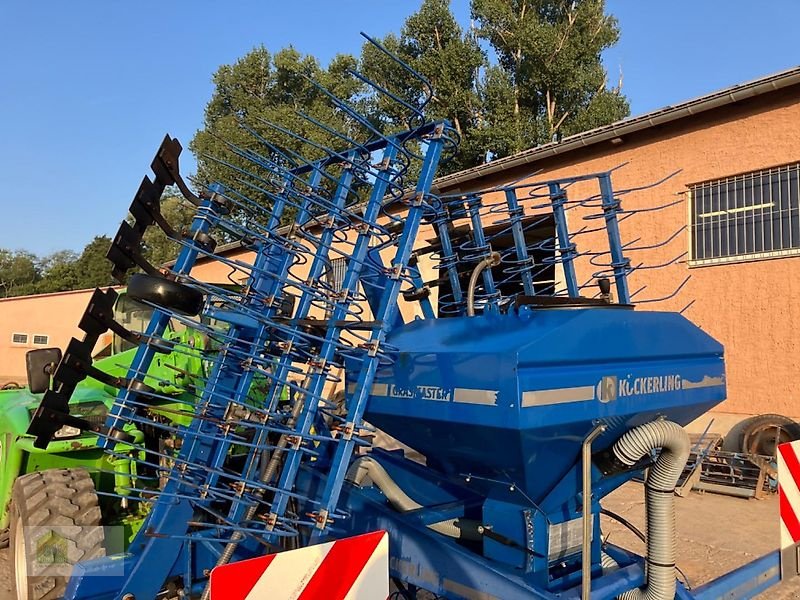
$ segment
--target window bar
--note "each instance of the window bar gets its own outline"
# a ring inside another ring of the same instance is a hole
[[[763,170],[762,173],[762,184],[760,192],[760,198],[761,202],[756,206],[759,206],[761,223],[760,222],[761,236],[761,251],[766,252],[771,249],[767,249],[767,242],[765,233],[764,220],[765,201],[765,189],[763,185]],[[771,199],[772,179],[772,169],[768,170],[767,184],[767,188],[769,191],[769,196]],[[754,218],[755,220],[755,213]]]
[[[706,249],[706,243],[708,226],[708,222],[704,220],[702,224],[702,258],[706,259],[708,256]],[[702,191],[701,198],[702,196],[702,211],[700,214],[707,212],[706,207],[707,202],[708,198],[706,185],[704,184],[701,189]]]
[[[734,256],[739,254],[739,212],[733,214],[733,220],[732,225],[734,241],[733,252]],[[729,193],[731,182],[731,178],[726,178],[726,194]],[[736,206],[736,189],[735,180],[734,178],[733,192],[734,206]]]
[[[690,225],[689,232],[689,243],[690,259],[696,260],[698,255],[697,250],[697,235],[696,224],[697,220],[695,216],[696,212],[696,205],[695,207],[696,200],[693,188],[689,188],[687,194],[689,221]]]
[[[794,240],[792,240],[792,232],[794,231],[792,227],[792,203],[791,192],[789,195],[789,248],[794,248]],[[794,197],[798,199],[798,204],[800,204],[800,172],[797,178],[797,193]]]
[[[756,253],[756,242],[755,211],[743,211],[749,216],[750,220],[749,232],[751,233],[752,241],[752,245],[750,249],[752,253]],[[750,175],[753,183],[752,190],[752,201],[755,201],[755,175]],[[760,181],[761,173],[758,173],[759,179],[759,186],[764,184]],[[747,198],[745,196],[744,201],[746,202]]]
[[[728,214],[728,255],[737,254],[739,245],[739,241],[736,239],[737,231],[736,212],[732,215]],[[725,207],[726,205],[729,209],[731,205],[731,182],[730,177],[725,177]]]
[[[727,206],[723,205],[723,199],[721,186],[712,186],[712,192],[715,202],[716,235],[714,241],[715,246],[714,257],[718,259],[724,256],[722,242],[722,229],[727,225]]]
[[[782,184],[783,183],[779,182],[778,191],[777,208],[778,226],[778,230],[781,250],[785,249],[783,239],[783,205]],[[787,168],[787,183],[790,181],[789,176],[789,168]],[[774,221],[773,223],[773,239],[774,237]]]

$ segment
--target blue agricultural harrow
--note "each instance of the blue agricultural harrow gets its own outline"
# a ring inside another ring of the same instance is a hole
[[[638,213],[624,209],[609,172],[446,195],[432,187],[438,164],[457,151],[457,136],[447,122],[426,122],[424,109],[432,94],[428,81],[416,74],[418,93],[372,88],[408,114],[406,129],[386,133],[352,105],[323,90],[350,127],[342,132],[304,115],[308,125],[334,134],[341,144],[329,149],[277,124],[240,122],[254,142],[247,148],[228,143],[229,156],[212,157],[231,171],[229,184],[212,184],[196,197],[178,172],[179,143],[167,137],[131,206],[132,220],[122,225],[108,254],[117,276],[128,284],[128,295],[156,309],[146,331],[130,334],[140,343],[128,375],[113,382],[121,389],[104,426],[93,426],[69,415],[66,400],[77,376],[104,377],[86,364],[85,348],[69,348],[30,429],[42,445],[64,424],[94,428],[105,451],[113,455],[121,442],[136,451],[140,481],[132,481],[124,502],[147,505],[149,515],[125,554],[77,564],[67,587],[67,600],[142,600],[209,597],[209,571],[227,563],[377,530],[389,531],[394,598],[503,599],[541,598],[646,599],[749,597],[777,580],[777,557],[772,555],[694,591],[678,578],[673,490],[690,451],[683,426],[726,398],[723,347],[678,313],[635,310],[628,278],[638,268],[627,255],[641,249],[620,240],[619,222]],[[159,383],[147,371],[162,351],[197,353],[163,334],[169,322],[198,331],[210,341],[203,353],[207,375],[185,404],[192,417],[185,426],[154,418],[147,409],[159,395]],[[602,498],[646,470],[647,554],[641,557],[606,542],[601,531]],[[142,258],[142,233],[154,225],[183,246],[173,266],[159,269]],[[177,185],[197,212],[189,231],[175,231],[159,212],[159,198],[166,185]],[[138,447],[126,432],[132,428],[157,428],[181,441],[168,448]],[[229,273],[230,284],[212,283],[194,275],[197,261],[216,262]],[[89,338],[122,326],[98,319],[81,323]],[[415,451],[414,458],[371,442],[387,435]],[[236,241],[252,260],[216,250],[220,241]],[[264,133],[267,129],[292,138],[305,151],[290,150]]]

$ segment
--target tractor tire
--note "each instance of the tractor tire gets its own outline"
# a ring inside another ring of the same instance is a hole
[[[202,292],[190,286],[161,277],[148,275],[139,273],[132,276],[127,286],[127,295],[132,299],[165,308],[184,315],[195,316],[199,314],[204,305],[204,297]]]
[[[14,600],[56,600],[64,595],[71,568],[75,563],[105,556],[104,539],[101,514],[94,483],[88,472],[82,469],[53,469],[19,477],[14,484],[10,512],[10,541],[12,568],[15,574],[12,578],[12,591]]]
[[[726,438],[725,450],[768,456],[775,456],[777,452],[777,444],[800,439],[800,424],[785,416],[777,414],[766,414],[748,418],[737,425]]]

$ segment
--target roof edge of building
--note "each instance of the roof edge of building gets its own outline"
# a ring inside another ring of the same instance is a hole
[[[89,292],[93,292],[96,288],[85,288],[77,290],[69,290],[37,294],[29,294],[25,295],[0,298],[0,302],[5,302],[26,299],[58,296],[76,294]],[[102,286],[102,289],[112,289],[116,290],[124,288],[124,286],[116,285],[112,285],[108,286]]]
[[[433,183],[438,189],[448,189],[506,169],[514,168],[548,158],[565,154],[572,151],[680,119],[794,85],[800,84],[800,66],[792,68],[746,82],[734,85],[675,105],[669,106],[634,117],[630,117],[601,127],[564,138],[560,141],[539,146],[481,165],[438,178]],[[235,241],[221,246],[215,251],[219,254],[241,249],[241,242]],[[284,226],[279,231],[284,233],[290,231],[290,226]],[[164,263],[166,267],[174,266],[175,260]]]
[[[553,142],[522,151],[516,154],[435,179],[434,184],[441,189],[453,187],[504,170],[513,168],[589,146],[693,115],[706,111],[800,83],[800,66],[739,84],[671,106],[666,107],[634,117],[630,117],[598,128],[567,137],[558,142]]]

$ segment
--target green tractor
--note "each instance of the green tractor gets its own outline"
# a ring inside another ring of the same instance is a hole
[[[147,409],[148,413],[166,426],[142,430],[127,426],[123,438],[109,454],[97,447],[97,434],[67,425],[60,428],[45,449],[36,448],[33,437],[26,433],[49,382],[49,374],[61,358],[61,351],[53,348],[33,351],[27,356],[29,387],[0,391],[0,545],[10,545],[15,600],[51,600],[62,596],[73,563],[122,551],[141,525],[148,508],[146,489],[158,486],[180,444],[179,427],[191,421],[192,403],[206,375],[213,344],[206,336],[173,320],[166,336],[174,345],[172,351],[159,354],[148,371],[148,381],[157,389],[160,399]],[[119,390],[89,376],[79,383],[69,402],[71,413],[101,427]],[[115,334],[113,340],[93,366],[112,377],[125,377],[136,350],[133,343]],[[145,331],[153,310],[122,292],[115,303],[114,320],[130,331]]]

